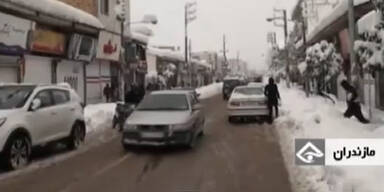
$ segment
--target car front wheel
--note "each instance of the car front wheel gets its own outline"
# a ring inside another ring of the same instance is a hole
[[[72,129],[70,137],[68,139],[68,145],[70,149],[74,150],[79,148],[83,142],[84,141],[84,137],[85,135],[84,130],[80,124],[78,122],[77,125],[76,123]]]
[[[17,134],[19,135],[12,136],[7,144],[4,152],[5,162],[8,169],[13,170],[19,169],[25,167],[29,162],[30,157],[31,153],[31,143],[28,137],[22,134]]]
[[[233,123],[235,122],[235,117],[231,116],[228,117],[228,122],[232,124]]]

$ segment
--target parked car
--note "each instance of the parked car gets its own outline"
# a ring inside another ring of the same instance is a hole
[[[198,99],[200,97],[200,93],[197,92],[195,88],[189,87],[177,87],[172,90],[189,91]]]
[[[228,100],[230,96],[231,95],[233,90],[238,86],[244,85],[243,81],[239,78],[235,77],[228,77],[230,78],[225,78],[223,84],[223,88],[222,92],[223,98],[224,100]]]
[[[252,82],[248,83],[248,86],[253,86],[260,87],[264,87],[264,84],[260,82]]]
[[[264,86],[261,84],[253,84],[246,86],[242,86],[235,88],[231,96],[227,105],[228,115],[228,121],[232,123],[238,118],[257,118],[266,119],[269,114],[267,103],[267,99],[264,94]]]
[[[83,110],[80,97],[76,94],[74,90],[66,86],[60,85],[35,85],[15,84],[13,85],[0,85],[0,156],[5,164],[10,169],[18,169],[27,165],[30,159],[32,147],[49,144],[53,142],[62,141],[68,144],[71,149],[77,149],[85,138],[86,130],[84,121]]]
[[[155,91],[146,96],[126,121],[123,133],[122,142],[124,148],[128,150],[131,145],[148,145],[153,146],[176,145],[194,146],[199,135],[203,135],[204,132],[205,118],[202,106],[190,91],[171,90],[167,91]]]

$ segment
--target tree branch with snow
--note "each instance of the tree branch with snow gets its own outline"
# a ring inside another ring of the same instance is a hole
[[[301,69],[302,75],[306,76],[307,78],[315,80],[318,84],[320,89],[325,89],[333,76],[337,75],[340,71],[343,60],[340,54],[336,50],[334,44],[326,41],[322,41],[308,48],[306,54],[305,65],[301,65]]]

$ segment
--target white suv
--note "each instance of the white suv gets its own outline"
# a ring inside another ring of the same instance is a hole
[[[77,149],[84,139],[86,131],[81,100],[74,90],[67,86],[61,85],[42,85],[11,84],[7,85],[0,85],[0,157],[9,169],[17,169],[27,165],[29,161],[33,146],[42,146],[53,142],[62,141],[66,142],[71,149]]]

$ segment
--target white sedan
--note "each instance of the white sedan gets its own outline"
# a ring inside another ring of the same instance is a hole
[[[235,88],[230,98],[227,106],[228,112],[228,121],[232,123],[237,118],[261,118],[263,119],[268,117],[269,113],[267,103],[267,99],[264,94],[264,86],[261,84],[242,86]]]

